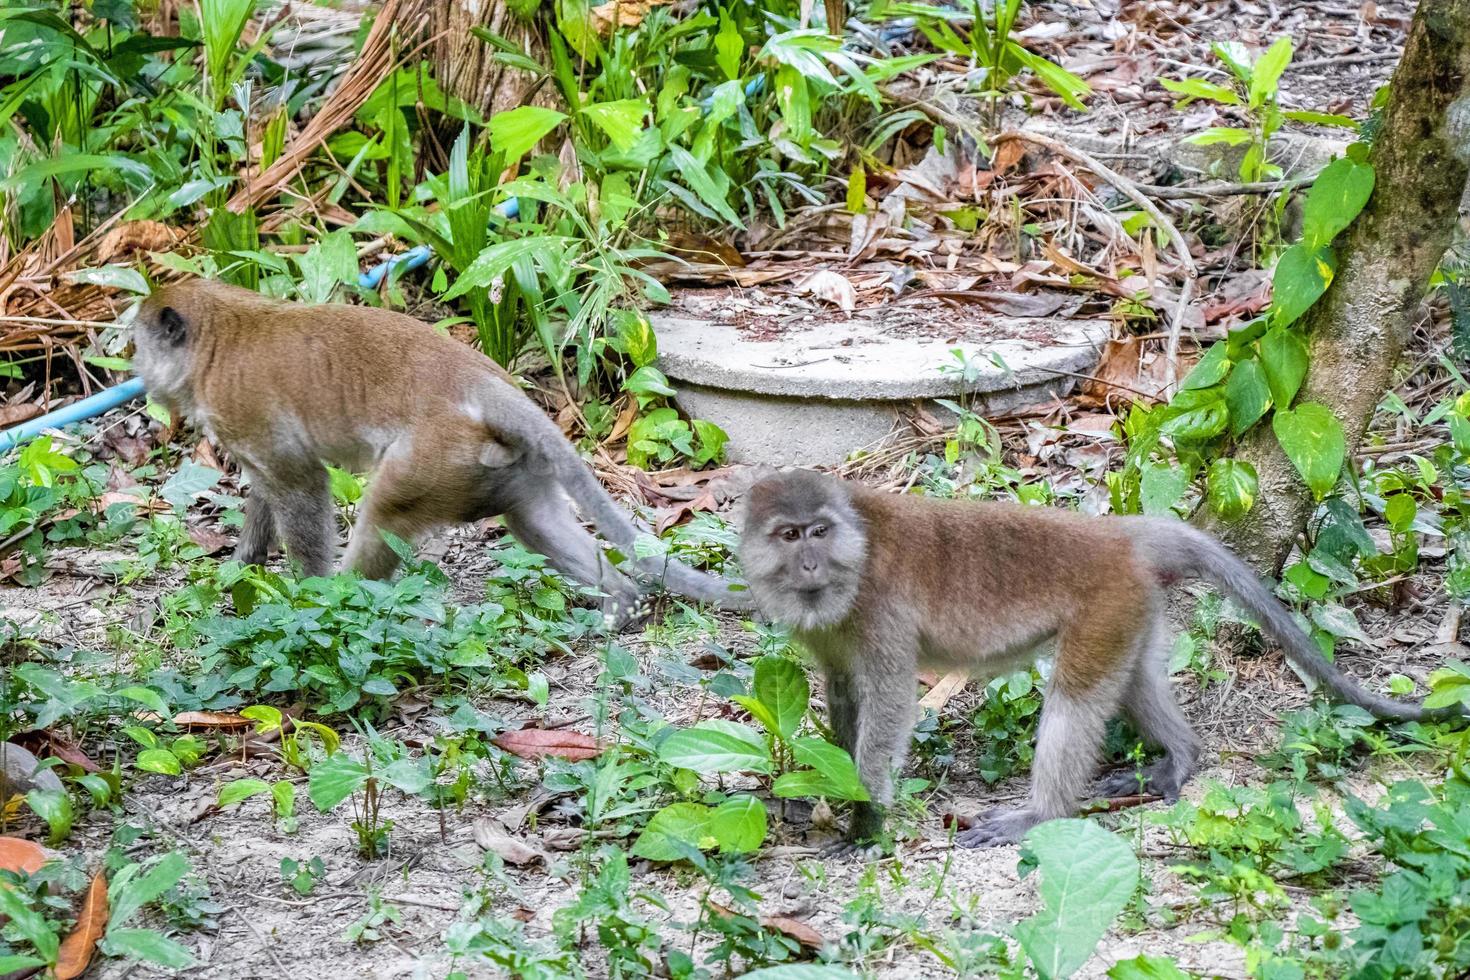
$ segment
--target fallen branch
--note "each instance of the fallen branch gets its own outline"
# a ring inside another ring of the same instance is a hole
[[[1274,181],[1215,183],[1192,187],[1137,184],[1139,190],[1156,199],[1180,199],[1211,198],[1260,194],[1270,194],[1297,189],[1312,184],[1318,175],[1314,174]]]
[[[1180,337],[1188,308],[1192,299],[1198,271],[1187,244],[1175,225],[1144,193],[1136,183],[1113,170],[1092,155],[1046,136],[1017,130],[1008,130],[997,135],[993,141],[997,144],[1018,139],[1043,147],[1086,168],[1121,192],[1149,216],[1168,236],[1185,274],[1170,320],[1166,343],[1165,386],[1172,386],[1177,380],[1177,361]]]

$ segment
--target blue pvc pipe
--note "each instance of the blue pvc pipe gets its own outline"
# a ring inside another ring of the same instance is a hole
[[[0,433],[0,453],[4,453],[48,429],[54,429],[98,415],[144,394],[144,387],[141,379],[133,378],[119,385],[104,390],[54,411]]]

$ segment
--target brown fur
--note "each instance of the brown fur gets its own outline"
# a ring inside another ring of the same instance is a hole
[[[152,395],[173,411],[190,416],[236,456],[252,481],[251,497],[237,558],[258,562],[281,536],[308,574],[324,574],[331,568],[334,526],[322,460],[356,470],[375,469],[345,563],[371,578],[390,575],[399,560],[378,532],[380,528],[408,541],[437,526],[504,514],[512,533],[571,577],[603,589],[617,618],[627,619],[637,602],[637,588],[607,562],[594,540],[574,522],[564,492],[629,556],[638,531],[611,500],[557,428],[492,360],[402,313],[348,305],[309,306],[280,301],[216,282],[196,280],[162,288],[143,301],[135,321],[136,367]],[[672,564],[640,569],[690,595],[741,605],[729,582]]]
[[[748,493],[741,546],[743,567],[761,611],[791,625],[826,673],[828,704],[837,740],[852,754],[872,800],[856,808],[850,836],[860,839],[875,836],[907,750],[913,718],[915,674],[920,667],[959,669],[990,676],[1031,663],[1048,648],[1056,654],[1040,722],[1030,798],[1022,808],[992,811],[957,838],[969,847],[1017,840],[1035,823],[1073,813],[1094,773],[1106,722],[1121,710],[1144,739],[1165,752],[1143,775],[1142,784],[1166,796],[1176,795],[1194,768],[1201,747],[1170,693],[1166,664],[1172,644],[1164,614],[1167,584],[1185,578],[1205,578],[1258,617],[1265,632],[1281,643],[1290,662],[1333,694],[1386,718],[1426,718],[1437,713],[1366,691],[1332,665],[1250,570],[1218,542],[1179,521],[1136,517],[1098,518],[1050,508],[886,494],[809,472],[793,471],[763,480]],[[1128,771],[1102,783],[1103,794],[1139,792],[1139,776]]]

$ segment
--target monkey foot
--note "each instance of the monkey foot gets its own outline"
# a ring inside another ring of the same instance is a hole
[[[1039,821],[1029,810],[1022,808],[997,808],[980,813],[974,818],[972,826],[959,832],[955,839],[956,845],[967,848],[985,848],[1019,843],[1024,834]]]
[[[1166,802],[1175,802],[1179,797],[1182,780],[1165,775],[1152,765],[1142,772],[1131,769],[1119,770],[1101,778],[1095,788],[1095,795],[1101,798],[1112,798],[1145,794],[1162,796]]]
[[[885,856],[886,852],[881,843],[872,841],[854,841],[842,839],[833,842],[822,849],[822,855],[831,861],[845,861],[853,859],[864,861],[875,861]]]

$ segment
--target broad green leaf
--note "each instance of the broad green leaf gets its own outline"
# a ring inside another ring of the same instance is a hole
[[[1225,399],[1229,410],[1231,431],[1234,436],[1240,436],[1264,415],[1271,401],[1271,389],[1267,381],[1266,373],[1260,362],[1253,357],[1235,364],[1225,385]]]
[[[1298,122],[1309,124],[1356,129],[1359,125],[1358,121],[1346,115],[1305,110],[1288,110],[1281,113],[1285,118]]]
[[[719,20],[719,29],[714,38],[715,56],[716,63],[729,81],[738,81],[740,74],[740,64],[746,49],[745,43],[728,9],[721,6]]]
[[[1159,82],[1166,90],[1184,96],[1175,106],[1182,107],[1197,98],[1207,99],[1225,104],[1236,105],[1241,102],[1239,95],[1230,87],[1212,83],[1200,78],[1188,78],[1180,80],[1158,78]]]
[[[138,295],[147,295],[149,291],[148,283],[142,274],[135,269],[116,265],[107,265],[102,267],[78,270],[67,274],[66,278],[72,281],[123,290]]]
[[[220,471],[186,459],[179,467],[173,476],[168,479],[158,491],[160,496],[171,504],[175,510],[184,511],[195,498],[214,487],[221,477]]]
[[[674,861],[684,856],[683,851],[671,844],[670,839],[683,842],[697,848],[708,835],[712,809],[702,804],[690,802],[678,802],[665,807],[654,814],[631,848],[635,856],[656,861]]]
[[[1282,253],[1273,275],[1273,288],[1271,314],[1274,323],[1279,326],[1289,326],[1302,316],[1328,288],[1335,274],[1336,255],[1328,244],[1313,249],[1300,241]]]
[[[755,696],[743,695],[735,695],[731,699],[746,709],[768,732],[775,733],[779,731],[779,723],[771,708]]]
[[[59,946],[59,940],[43,915],[35,910],[8,884],[0,888],[0,921],[4,922],[8,933],[23,937],[34,946],[45,958],[45,962],[54,962]]]
[[[1311,619],[1314,625],[1338,639],[1350,639],[1358,642],[1367,643],[1371,642],[1362,629],[1353,612],[1340,604],[1333,602],[1326,602],[1311,606]]]
[[[1092,93],[1091,88],[1083,79],[1048,59],[1032,52],[1013,41],[1007,41],[1007,52],[1031,70],[1070,107],[1079,111],[1086,111],[1086,106],[1082,98]]]
[[[552,131],[566,119],[566,115],[555,110],[539,106],[526,105],[496,113],[490,119],[488,125],[491,147],[502,156],[506,166],[513,164],[533,148],[535,144]]]
[[[659,754],[662,761],[672,765],[702,773],[748,771],[769,772],[773,765],[761,735],[744,725],[717,719],[711,719],[674,733],[660,745]]]
[[[728,800],[716,807],[709,815],[708,834],[715,839],[721,852],[728,853],[747,853],[757,851],[766,838],[768,816],[764,804],[753,796],[743,795]]]
[[[1038,974],[1045,980],[1068,977],[1086,963],[1110,925],[1131,899],[1139,881],[1139,863],[1129,843],[1086,819],[1064,819],[1041,824],[1026,835],[1025,846],[1040,868],[1043,909],[1014,927],[1014,932]]]
[[[1219,388],[1198,390],[1181,390],[1167,408],[1168,414],[1160,424],[1160,432],[1179,442],[1203,442],[1213,438],[1223,432],[1228,422],[1228,408]]]
[[[68,837],[72,828],[74,817],[74,812],[70,797],[64,790],[52,790],[34,789],[25,794],[26,803],[34,813],[46,822],[49,831],[48,842],[54,845],[59,843]]]
[[[1305,377],[1309,364],[1309,356],[1306,347],[1296,333],[1285,327],[1279,326],[1273,328],[1262,337],[1260,343],[1260,359],[1272,403],[1279,409],[1289,408]]]
[[[1244,144],[1251,141],[1252,135],[1250,131],[1231,127],[1211,127],[1196,134],[1186,138],[1184,142],[1200,146],[1222,144],[1233,146]]]
[[[650,111],[647,101],[642,99],[627,99],[616,101],[597,103],[583,107],[581,113],[606,134],[616,149],[622,152],[630,151],[636,143],[643,128],[643,121]]]
[[[359,262],[355,246],[349,233],[343,229],[326,235],[309,249],[295,258],[301,277],[299,288],[302,300],[312,303],[326,303],[331,301],[341,286],[349,283],[356,284],[359,272]]]
[[[820,793],[831,798],[863,801],[869,798],[854,762],[849,754],[839,746],[818,737],[804,737],[793,741],[792,746],[797,762],[821,774],[825,782]]]
[[[1227,345],[1223,340],[1212,345],[1190,371],[1181,384],[1181,390],[1199,389],[1211,387],[1224,379],[1231,366],[1229,361]]]
[[[1248,104],[1250,108],[1257,108],[1266,104],[1275,95],[1279,78],[1291,59],[1293,52],[1293,46],[1290,37],[1284,36],[1277,39],[1265,53],[1252,65]]]
[[[711,209],[729,224],[741,230],[745,227],[727,201],[728,178],[721,171],[718,179],[711,176],[706,167],[681,146],[671,144],[669,151],[675,173],[705,205]]]
[[[1340,158],[1329,163],[1316,178],[1307,194],[1303,210],[1302,242],[1309,247],[1327,245],[1358,216],[1371,196],[1375,182],[1375,172],[1371,166]]]
[[[330,810],[365,785],[369,776],[367,769],[362,763],[344,754],[336,754],[328,757],[311,767],[308,782],[308,795],[319,811],[324,812]]]
[[[134,928],[109,928],[100,946],[103,951],[111,956],[130,957],[143,960],[173,969],[182,969],[193,965],[195,961],[189,950],[177,942],[152,929]]]
[[[190,871],[190,863],[180,852],[174,851],[163,856],[154,863],[128,866],[113,879],[109,892],[109,900],[112,924],[119,926],[124,924],[145,905],[155,901],[184,877]]]
[[[486,247],[476,257],[460,274],[444,296],[445,300],[457,298],[475,287],[488,286],[496,279],[502,277],[521,259],[535,259],[546,255],[550,252],[568,250],[573,240],[564,236],[536,235],[523,238],[506,240]]]
[[[170,751],[163,748],[151,748],[140,752],[135,762],[137,768],[146,771],[169,775],[180,775],[182,768],[179,759]]]
[[[1252,508],[1259,491],[1258,477],[1254,468],[1249,462],[1222,457],[1212,463],[1207,473],[1207,499],[1210,506],[1216,513],[1227,520],[1236,520]]]
[[[1107,976],[1112,980],[1192,980],[1192,975],[1181,970],[1172,959],[1165,957],[1145,955],[1117,962],[1108,971]]]
[[[230,806],[256,795],[270,791],[270,784],[261,779],[247,778],[237,780],[223,785],[220,789],[217,805],[222,808]]]
[[[1340,424],[1327,407],[1318,403],[1307,402],[1292,410],[1277,410],[1272,419],[1273,429],[1279,442],[1313,493],[1315,499],[1320,502],[1335,486],[1345,458],[1345,437]]]
[[[156,692],[149,688],[135,685],[126,687],[114,692],[115,696],[130,700],[143,705],[160,716],[168,714],[167,707],[162,697]]]
[[[32,956],[10,954],[12,955],[0,955],[0,976],[17,975],[28,975],[32,972],[48,965],[46,961]],[[39,928],[46,929],[43,921]]]
[[[770,711],[776,722],[776,731],[789,740],[795,733],[808,707],[810,691],[808,679],[802,668],[793,660],[775,655],[768,655],[758,660],[755,666],[753,687],[755,695]]]
[[[424,757],[397,759],[382,770],[381,777],[383,782],[407,794],[414,795],[423,793],[432,782],[432,777],[428,769],[428,761]]]
[[[1161,515],[1171,513],[1174,506],[1178,503],[1189,483],[1189,475],[1183,467],[1176,464],[1167,465],[1150,461],[1142,469],[1140,481],[1140,497],[1143,513],[1147,515]]]
[[[47,178],[64,174],[100,170],[126,172],[145,179],[152,178],[152,173],[148,166],[127,156],[116,154],[103,155],[67,153],[60,156],[37,161],[21,168],[0,182],[0,194],[13,194],[18,190],[42,184]]]

